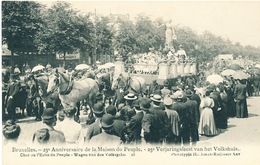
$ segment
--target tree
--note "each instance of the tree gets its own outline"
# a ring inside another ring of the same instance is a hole
[[[2,43],[6,43],[8,47],[8,48],[11,52],[11,64],[13,69],[13,55],[15,51],[33,51],[37,50],[37,46],[35,44],[35,37],[38,32],[41,28],[43,22],[42,19],[42,15],[41,10],[43,6],[36,2],[30,1],[3,1],[2,4],[2,35],[3,39]]]
[[[46,11],[44,28],[42,30],[37,36],[41,51],[47,50],[49,51],[53,51],[58,53],[62,53],[64,56],[64,66],[66,59],[66,53],[74,52],[80,50],[86,50],[91,51],[94,47],[93,40],[95,39],[94,32],[94,27],[93,23],[89,20],[89,16],[83,16],[79,15],[77,11],[72,9],[69,3],[63,2],[56,2],[51,8]]]
[[[157,49],[163,44],[163,35],[165,34],[160,33],[161,29],[157,28],[160,27],[147,16],[142,14],[139,14],[136,19],[135,29],[136,41],[137,46],[140,53],[148,52],[149,48],[154,47]]]
[[[133,22],[126,20],[119,20],[120,28],[118,32],[118,35],[115,36],[115,49],[118,50],[119,50],[119,54],[124,56],[131,52],[134,53],[138,52],[137,51],[136,40],[135,35],[134,26]]]
[[[108,53],[111,54],[112,54],[113,50],[112,45],[112,40],[113,34],[111,30],[109,28],[109,21],[108,17],[101,17],[100,19],[96,19],[96,25],[95,23],[96,33],[96,37],[97,49],[96,53],[98,56],[97,60],[101,60],[100,58],[101,56],[99,55],[104,55]]]

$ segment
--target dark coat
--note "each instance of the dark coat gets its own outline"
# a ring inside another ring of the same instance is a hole
[[[126,122],[122,120],[115,119],[114,121],[113,128],[114,126],[115,135],[121,138],[122,141],[125,142],[125,137],[124,137],[126,126]]]
[[[100,118],[99,118],[97,119],[96,120],[96,121],[90,125],[86,134],[85,138],[85,142],[89,142],[92,137],[97,135],[101,133],[102,131],[102,129],[100,127]]]
[[[190,135],[192,139],[193,142],[195,142],[199,140],[198,128],[198,124],[200,119],[198,112],[199,112],[197,104],[198,103],[194,100],[187,100],[185,103],[188,113],[189,117],[188,116],[189,123]]]
[[[159,126],[158,124],[159,120],[157,116],[148,111],[144,116],[142,122],[143,134],[144,132],[144,138],[147,143],[159,143],[160,139],[159,130]]]
[[[127,129],[128,135],[131,143],[132,142],[137,142],[141,140],[141,133],[142,125],[142,121],[144,114],[143,112],[139,112],[131,118],[128,124]]]
[[[118,106],[120,103],[124,103],[125,101],[124,97],[126,92],[122,91],[121,89],[117,89],[115,93],[115,95],[112,102],[112,105],[116,105],[118,108]]]
[[[235,86],[234,93],[234,99],[237,100],[241,100],[246,99],[246,85],[242,84],[238,84]]]
[[[168,119],[166,112],[161,109],[162,108],[158,106],[154,106],[150,108],[150,112],[157,116],[159,121],[158,122],[160,136],[161,140],[163,137],[164,139],[167,134],[170,128],[170,121]]]

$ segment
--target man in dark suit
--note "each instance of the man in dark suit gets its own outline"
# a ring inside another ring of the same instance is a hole
[[[95,117],[95,122],[90,125],[89,126],[89,127],[84,140],[86,144],[88,142],[89,142],[92,137],[97,135],[101,133],[102,131],[100,127],[100,121],[104,113],[104,104],[103,104],[100,102],[99,102],[95,104],[93,108],[93,112]]]
[[[239,118],[246,118],[248,117],[248,113],[246,99],[246,88],[245,81],[243,80],[238,80],[234,90],[234,97],[236,104],[236,117]]]
[[[184,102],[183,101],[183,93],[182,91],[178,91],[173,94],[176,96],[176,102],[172,105],[172,109],[176,110],[179,116],[180,120],[180,137],[179,141],[181,144],[181,140],[183,144],[189,144],[190,142],[189,121],[188,114],[188,110]]]
[[[124,142],[126,141],[125,135],[126,133],[126,122],[122,120],[116,118],[116,115],[117,111],[115,106],[109,105],[106,109],[106,113],[109,114],[110,114],[114,117],[114,121],[113,125],[114,129],[114,135],[118,136],[119,138],[120,136],[121,141]]]
[[[118,87],[118,89],[116,89],[114,99],[113,97],[112,105],[116,106],[117,108],[120,103],[124,103],[125,101],[124,97],[126,94],[127,93],[124,89],[124,84],[120,84],[119,82]]]
[[[150,107],[151,107],[150,102],[150,100],[146,98],[144,98],[140,104],[141,107],[139,108],[143,110],[144,114],[142,122],[142,135],[146,143],[151,144],[158,144],[160,141],[159,124],[158,126],[159,121],[158,117],[149,111]]]
[[[129,139],[129,143],[132,143],[137,144],[141,143],[141,133],[142,125],[142,121],[144,114],[142,110],[140,108],[140,102],[143,100],[139,98],[139,99],[134,101],[133,104],[136,114],[132,117],[131,118],[127,125],[127,130]]]
[[[120,145],[121,143],[120,137],[114,135],[113,127],[114,121],[114,117],[110,114],[105,114],[101,117],[103,118],[100,120],[102,131],[103,132],[95,136],[91,139],[90,138],[90,143],[91,145],[100,146],[113,146],[115,147]]]
[[[162,101],[161,99],[162,99],[160,95],[155,94],[151,99],[153,104],[152,105],[151,109],[150,107],[150,112],[154,114],[158,117],[159,121],[158,126],[159,126],[159,130],[160,142],[162,143],[164,141],[167,134],[169,130],[170,126],[170,125],[166,112],[162,110],[162,107],[161,109],[160,105]]]
[[[21,85],[21,83],[19,81],[19,74],[13,74],[12,77],[12,81],[9,85],[7,89],[6,104],[7,111],[8,113],[8,117],[9,119],[13,119],[15,122],[16,118],[16,110],[15,110],[18,105],[19,98],[18,95]]]
[[[192,143],[193,145],[196,144],[197,141],[199,141],[198,126],[199,120],[200,120],[198,112],[199,112],[198,107],[198,105],[196,101],[195,100],[191,100],[192,92],[190,89],[188,89],[185,91],[185,95],[187,99],[187,101],[185,103],[188,113],[188,117],[190,133],[190,136],[192,140]]]

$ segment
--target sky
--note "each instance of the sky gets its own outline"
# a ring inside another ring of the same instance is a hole
[[[216,35],[230,39],[233,43],[240,42],[243,46],[247,45],[251,45],[256,47],[260,47],[260,1],[249,2],[243,1],[238,2],[234,1],[218,1],[214,2],[204,1],[205,2],[194,1],[130,1],[66,1],[72,4],[72,8],[76,9],[84,13],[97,11],[96,12],[103,15],[114,14],[130,14],[131,19],[140,13],[144,13],[153,18],[161,17],[165,20],[172,19],[174,25],[181,25],[190,27],[199,34],[205,31],[209,31]],[[49,6],[53,3],[53,1],[45,2],[40,0],[40,2]]]

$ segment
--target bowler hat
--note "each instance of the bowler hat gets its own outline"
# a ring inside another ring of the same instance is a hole
[[[51,119],[55,117],[56,115],[56,111],[52,108],[48,108],[44,110],[42,115],[42,119],[45,120]]]
[[[18,137],[20,134],[21,129],[20,126],[16,124],[13,120],[8,120],[7,119],[6,124],[3,129],[3,134],[6,139],[14,139],[18,138]]]
[[[172,105],[173,102],[171,98],[169,97],[165,97],[163,102],[164,104],[164,105],[168,106]]]
[[[163,83],[164,86],[169,86],[169,82],[166,80],[164,80]]]
[[[102,128],[106,128],[104,129],[111,128],[113,125],[114,121],[114,117],[110,114],[104,114],[101,120],[101,124]]]
[[[158,102],[162,102],[161,98],[162,99],[163,98],[159,95],[155,94],[156,95],[152,95],[154,96],[150,99],[153,101]]]
[[[190,97],[192,95],[192,91],[189,89],[188,88],[185,92],[185,96],[188,97]]]
[[[93,108],[93,112],[96,114],[102,114],[104,111],[104,104],[100,103],[99,101],[98,103],[94,104]]]
[[[150,105],[151,107],[150,103],[150,99],[144,98],[143,98],[140,104],[141,104],[141,109],[145,111],[149,111]]]
[[[106,113],[109,114],[113,115],[114,116],[115,116],[117,111],[115,106],[111,105],[109,105],[106,109]]]
[[[174,92],[179,90],[180,89],[175,86],[172,86],[171,90],[174,91]]]
[[[125,97],[124,95],[124,99],[129,100],[136,100],[137,99],[137,95],[136,97],[133,93],[131,93],[127,94]]]
[[[138,100],[133,101],[133,106],[138,109],[140,108],[140,99],[136,99]]]

